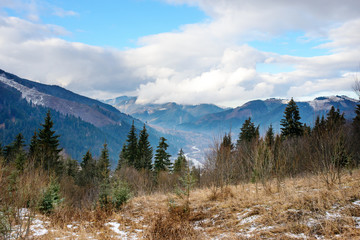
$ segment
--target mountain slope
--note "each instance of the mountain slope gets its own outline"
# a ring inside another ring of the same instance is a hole
[[[257,125],[260,125],[260,131],[265,132],[269,125],[272,124],[275,130],[279,132],[280,128],[280,121],[283,117],[284,111],[287,104],[287,100],[275,99],[269,99],[265,100],[259,100],[251,101],[239,107],[221,112],[203,116],[202,118],[195,122],[185,123],[179,126],[181,128],[202,131],[210,131],[215,129],[222,130],[231,129],[235,132],[238,132],[245,120],[251,117],[253,122]],[[301,118],[301,122],[311,126],[313,125],[318,115],[325,116],[332,106],[339,108],[340,112],[345,114],[345,118],[349,120],[353,119],[355,115],[354,111],[357,104],[357,100],[342,96],[332,96],[330,97],[323,97],[317,98],[312,101],[304,102],[297,102],[299,109]]]
[[[57,134],[61,135],[60,140],[61,145],[69,155],[78,160],[80,160],[85,152],[90,149],[94,155],[99,155],[103,144],[106,142],[108,145],[112,166],[115,168],[119,153],[125,141],[131,125],[134,120],[138,133],[143,126],[142,122],[126,114],[122,113],[115,108],[109,105],[74,93],[58,86],[51,86],[30,81],[5,72],[0,69],[0,142],[3,146],[9,144],[20,131],[28,142],[36,129],[40,128],[46,113],[47,109],[51,109],[54,125]],[[155,150],[159,137],[164,135],[149,127],[148,128],[150,142]],[[165,135],[169,140],[172,153],[176,153],[178,146],[174,146],[173,141],[177,144],[184,144],[181,140],[169,135]]]

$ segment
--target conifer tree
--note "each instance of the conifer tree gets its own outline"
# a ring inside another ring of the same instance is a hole
[[[36,160],[38,158],[39,152],[38,139],[36,130],[35,130],[30,142],[29,148],[28,157],[30,160]]]
[[[283,138],[300,136],[303,135],[303,125],[300,121],[301,118],[300,115],[298,107],[293,98],[292,98],[285,109],[284,114],[284,118],[281,120],[280,125],[282,126],[281,130],[281,134]]]
[[[339,129],[338,128],[338,127],[345,124],[345,120],[344,113],[342,114],[340,114],[340,110],[339,109],[335,110],[335,108],[333,105],[327,115],[326,122],[326,127],[328,131],[333,130]]]
[[[273,128],[271,123],[266,133],[265,138],[265,142],[268,147],[272,147],[274,144],[275,138]]]
[[[117,166],[116,171],[120,170],[123,166],[127,165],[127,161],[125,157],[126,155],[126,144],[124,144],[121,151],[119,155],[118,165]]]
[[[242,142],[246,142],[248,143],[255,139],[257,139],[259,136],[259,125],[257,128],[251,120],[251,117],[249,117],[243,124],[241,128],[241,132],[240,132],[238,141],[237,142],[238,147],[241,143]]]
[[[24,138],[22,134],[20,132],[16,137],[16,138],[13,144],[12,151],[15,151],[11,154],[13,154],[15,158],[15,164],[17,169],[21,171],[25,170],[24,169],[25,164],[26,160],[26,154],[24,150],[25,145],[24,142]]]
[[[173,172],[182,175],[184,174],[188,167],[188,163],[184,154],[183,150],[181,148],[178,154],[178,158],[177,158],[174,163],[174,167]]]
[[[220,149],[229,149],[231,151],[233,150],[234,146],[232,142],[231,133],[225,133],[224,137],[223,138],[222,142],[220,146]]]
[[[4,156],[6,160],[7,163],[14,162],[14,161],[18,162],[20,162],[15,164],[17,165],[21,163],[22,164],[26,163],[25,162],[24,157],[25,159],[25,153],[24,149],[25,145],[24,142],[24,138],[22,134],[20,132],[15,138],[13,142],[9,145],[5,147],[4,152]],[[16,159],[19,157],[20,157],[20,159]]]
[[[59,146],[59,135],[55,135],[55,131],[52,130],[53,125],[53,121],[51,119],[50,110],[49,110],[46,115],[44,124],[41,124],[42,128],[39,132],[39,137],[38,142],[40,158],[41,160],[41,164],[45,170],[49,170],[54,169],[52,170],[58,171],[60,167],[60,161],[59,163],[60,154],[59,154],[62,150]]]
[[[82,186],[83,186],[96,183],[96,165],[95,158],[94,160],[91,153],[89,149],[84,156],[81,163],[80,162],[81,169],[78,179],[78,184]]]
[[[101,153],[98,164],[98,170],[100,182],[100,187],[99,200],[101,207],[105,208],[109,207],[110,202],[111,204],[110,193],[110,188],[111,190],[110,183],[110,166],[109,155],[107,147],[107,144],[105,143],[101,152]]]
[[[148,136],[147,130],[145,124],[144,125],[143,130],[140,132],[138,146],[138,155],[137,159],[135,163],[135,168],[139,170],[140,169],[144,169],[151,170],[152,168],[153,149],[152,148],[148,139],[149,135]]]
[[[110,163],[108,150],[107,145],[108,144],[104,143],[103,148],[101,152],[100,157],[98,163],[98,169],[99,177],[101,181],[109,181],[110,171]]]
[[[123,157],[125,158],[128,165],[131,166],[135,167],[135,163],[138,155],[138,142],[136,134],[136,129],[134,125],[134,121],[133,120],[132,125],[129,134],[128,134],[126,142],[127,142],[125,151]]]
[[[160,140],[159,144],[157,148],[155,156],[154,169],[156,173],[160,172],[161,171],[167,171],[171,170],[171,164],[170,159],[171,155],[166,152],[169,145],[166,143],[166,139],[163,137],[161,137]]]

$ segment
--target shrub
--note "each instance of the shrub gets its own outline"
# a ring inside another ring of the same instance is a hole
[[[112,203],[113,205],[117,210],[121,208],[122,205],[128,201],[131,197],[131,191],[127,183],[122,181],[116,181],[114,184],[114,186],[112,192]]]
[[[51,179],[50,183],[46,190],[44,191],[42,199],[40,200],[39,209],[41,212],[47,214],[53,211],[54,208],[60,204],[60,203],[64,200],[60,198],[60,185],[53,179]]]

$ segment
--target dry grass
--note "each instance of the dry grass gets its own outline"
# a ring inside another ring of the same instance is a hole
[[[350,175],[345,174],[341,185],[328,189],[318,176],[309,176],[287,179],[282,183],[280,192],[276,192],[276,182],[270,183],[271,192],[253,184],[246,184],[226,187],[222,189],[199,189],[191,192],[190,201],[191,211],[186,215],[179,214],[180,209],[169,208],[169,199],[173,199],[174,195],[156,194],[132,198],[120,212],[104,216],[99,213],[89,213],[92,217],[77,217],[70,222],[53,220],[49,225],[50,233],[37,238],[44,239],[64,238],[69,239],[178,239],[318,239],[360,239],[360,170],[356,170]]]

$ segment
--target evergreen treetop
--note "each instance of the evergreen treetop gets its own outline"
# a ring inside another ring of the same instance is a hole
[[[242,141],[243,142],[250,142],[253,140],[258,138],[259,136],[259,125],[257,128],[251,120],[251,117],[249,117],[243,124],[241,128],[241,133],[240,131],[238,142],[237,140],[237,145],[240,145]]]
[[[161,137],[160,140],[159,144],[157,148],[155,156],[154,169],[157,172],[163,171],[167,171],[171,170],[171,164],[170,159],[171,155],[166,152],[169,145],[166,143],[166,139],[163,137]]]
[[[144,169],[151,170],[152,168],[153,149],[152,148],[150,143],[148,139],[149,135],[146,128],[145,123],[144,126],[142,130],[139,135],[138,149],[138,153],[137,160],[135,163],[135,168],[138,169]]]
[[[174,163],[174,167],[173,172],[176,173],[183,175],[182,174],[186,171],[188,167],[188,163],[186,159],[185,155],[182,149],[181,148],[178,154],[178,158],[176,159]]]
[[[110,164],[108,148],[106,143],[104,143],[103,148],[101,152],[100,157],[98,163],[99,179],[100,177],[101,181],[109,181],[110,173]]]
[[[126,144],[127,142],[126,147],[123,156],[129,166],[134,166],[135,168],[135,164],[138,154],[138,142],[136,134],[136,129],[134,125],[134,121],[133,120],[131,128],[127,137]]]
[[[301,118],[300,115],[298,107],[292,97],[285,109],[284,114],[284,118],[281,120],[280,125],[282,126],[281,130],[281,134],[283,138],[301,136],[303,135],[303,125],[300,121]]]
[[[42,128],[39,132],[38,137],[39,137],[38,142],[39,150],[40,154],[41,162],[45,170],[49,170],[52,169],[57,170],[60,164],[58,160],[59,160],[60,154],[59,154],[62,150],[59,146],[59,135],[55,135],[55,131],[52,130],[53,124],[53,122],[51,118],[50,110],[49,110],[46,115],[44,124],[41,124]]]

